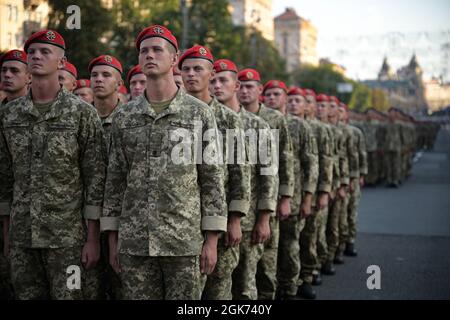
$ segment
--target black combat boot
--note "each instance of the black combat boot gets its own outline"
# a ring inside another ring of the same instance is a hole
[[[299,287],[297,292],[297,296],[302,298],[305,299],[311,300],[316,299],[316,293],[310,284],[306,282],[302,282],[304,283],[300,286]]]
[[[333,265],[333,261],[329,260],[330,261],[326,261],[324,265],[323,265],[321,269],[321,273],[325,275],[334,275],[335,273],[335,269]]]
[[[357,256],[357,252],[353,243],[347,243],[346,246],[344,253],[344,255],[351,257],[355,257]]]
[[[338,253],[335,255],[334,262],[333,260],[334,264],[338,264],[339,265],[344,264],[344,260],[343,255],[342,253]]]
[[[322,279],[320,273],[318,274],[313,274],[313,278],[312,283],[313,286],[320,286],[322,283]]]

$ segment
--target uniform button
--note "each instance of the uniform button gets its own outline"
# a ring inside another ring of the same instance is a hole
[[[150,208],[151,210],[155,210],[156,206],[156,205],[152,203],[151,205],[150,203]]]

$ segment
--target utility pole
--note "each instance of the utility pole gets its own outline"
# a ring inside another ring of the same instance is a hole
[[[189,12],[188,1],[190,0],[180,0],[180,4],[182,15],[182,36],[181,49],[182,51],[186,50],[188,42],[188,38],[189,20]]]

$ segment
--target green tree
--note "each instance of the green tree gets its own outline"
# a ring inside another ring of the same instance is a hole
[[[362,111],[368,108],[372,107],[372,90],[368,87],[365,85],[360,83],[354,82],[354,90],[349,103],[349,108],[354,109],[358,111]]]
[[[390,106],[389,104],[389,100],[386,94],[383,90],[379,89],[373,89],[372,92],[372,107],[380,111],[386,111],[388,110]]]
[[[48,28],[58,31],[64,38],[66,45],[66,55],[69,61],[77,67],[80,78],[84,78],[89,77],[87,68],[90,61],[98,55],[109,52],[107,44],[108,40],[106,36],[106,31],[108,31],[113,23],[112,16],[109,10],[103,7],[101,0],[79,0],[75,3],[81,8],[81,29],[75,29],[71,30],[66,28],[66,24],[67,18],[71,15],[66,13],[67,8],[75,2],[72,0],[49,0],[48,2],[51,9],[49,16]]]

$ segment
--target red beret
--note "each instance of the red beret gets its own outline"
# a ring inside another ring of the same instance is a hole
[[[238,71],[236,65],[231,61],[227,59],[220,59],[214,62],[214,69],[216,73],[222,72],[225,71],[231,71],[237,73]]]
[[[178,63],[178,67],[181,71],[182,65],[185,59],[192,59],[190,58],[199,59],[204,59],[209,61],[214,64],[214,59],[210,51],[210,50],[203,46],[199,45],[195,45],[184,52],[182,56],[179,59]]]
[[[140,65],[137,65],[135,66],[131,69],[129,71],[127,75],[127,82],[129,83],[131,79],[134,75],[140,74],[144,74],[143,73],[141,69]]]
[[[136,40],[136,46],[137,50],[140,50],[140,45],[142,41],[148,38],[154,37],[158,37],[162,38],[166,40],[175,47],[175,48],[178,52],[178,46],[177,39],[173,35],[170,30],[163,26],[159,25],[153,25],[151,26],[146,28],[140,32]]]
[[[82,88],[88,87],[89,89],[90,87],[90,80],[86,79],[81,79],[76,81],[76,86],[75,90]]]
[[[334,102],[339,105],[340,102],[337,97],[333,96],[330,97],[330,102]]]
[[[348,111],[349,111],[349,107],[345,104],[344,103],[340,103],[339,106],[340,107],[346,109]]]
[[[285,83],[281,81],[277,80],[270,80],[264,85],[263,90],[263,94],[266,90],[270,89],[277,88],[283,89],[287,94],[288,90],[288,89]]]
[[[101,55],[91,61],[88,67],[89,73],[91,73],[93,67],[99,65],[106,65],[114,68],[120,72],[122,74],[123,71],[121,63],[114,57],[109,55]]]
[[[11,61],[17,61],[27,64],[27,56],[25,52],[20,50],[11,50],[7,52],[0,57],[0,66],[4,63],[2,62]]]
[[[311,89],[304,89],[305,94],[306,96],[310,95],[308,96],[314,96],[312,97],[316,98],[316,93]]]
[[[248,68],[249,69],[244,69],[239,72],[238,75],[238,79],[243,82],[246,81],[256,81],[260,82],[261,80],[260,75],[256,70]]]
[[[126,95],[128,94],[128,92],[127,88],[123,85],[119,88],[119,91],[118,92],[123,94]]]
[[[328,96],[324,94],[318,94],[316,98],[317,102],[330,102],[330,100],[329,96]]]
[[[305,91],[297,87],[295,87],[291,88],[288,92],[288,96],[293,95],[300,95],[305,97],[306,95]]]
[[[31,35],[26,41],[24,45],[24,51],[27,52],[29,47],[32,43],[45,43],[57,46],[65,50],[65,42],[63,38],[58,32],[51,30],[42,30]]]
[[[66,60],[64,67],[61,69],[68,72],[74,76],[75,78],[76,79],[78,75],[76,67],[71,63],[67,61]]]

